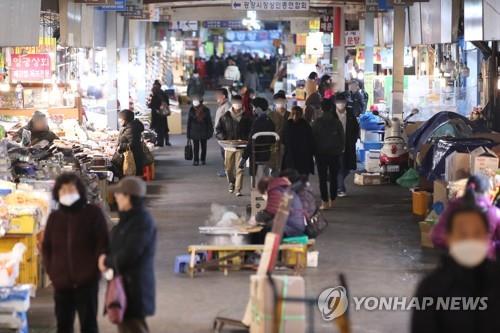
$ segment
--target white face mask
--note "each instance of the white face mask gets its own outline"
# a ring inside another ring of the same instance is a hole
[[[80,197],[79,193],[73,193],[69,194],[65,194],[65,195],[59,197],[59,203],[64,206],[69,207],[73,205],[75,203],[80,199]]]
[[[344,103],[336,103],[336,106],[337,110],[341,111],[345,110],[346,104]]]
[[[488,251],[488,242],[484,241],[476,240],[465,240],[451,244],[449,252],[451,256],[456,262],[462,266],[469,268],[473,268],[477,266],[482,263],[485,259],[487,255]]]
[[[233,109],[236,110],[240,110],[242,107],[242,105],[240,104],[232,104]]]
[[[199,74],[193,74],[193,78],[198,78],[199,76]]]
[[[276,103],[275,105],[276,109],[282,109],[284,106],[284,104],[280,103]]]
[[[193,101],[193,106],[196,107],[198,107],[200,105],[200,101],[196,100]]]

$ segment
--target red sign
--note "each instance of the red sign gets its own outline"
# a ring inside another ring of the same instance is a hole
[[[10,70],[11,82],[15,82],[19,81],[24,82],[40,82],[46,79],[51,79],[51,62],[49,54],[28,54],[24,55],[18,54],[11,54],[11,66]]]

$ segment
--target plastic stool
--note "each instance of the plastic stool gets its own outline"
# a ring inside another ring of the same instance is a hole
[[[186,272],[189,265],[191,256],[188,254],[186,255],[182,255],[176,256],[174,266],[174,273],[178,274]],[[197,254],[195,257],[196,263],[200,263],[200,258]]]
[[[144,167],[143,172],[143,179],[146,181],[152,181],[154,177],[153,174],[153,169],[151,165],[148,165]]]

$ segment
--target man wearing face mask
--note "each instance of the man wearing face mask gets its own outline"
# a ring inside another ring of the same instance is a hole
[[[365,96],[363,92],[360,87],[360,82],[354,78],[349,84],[349,100],[348,107],[354,115],[356,117],[358,117],[366,111],[366,107],[367,99],[365,101]]]
[[[463,333],[473,333],[500,332],[500,284],[500,274],[499,265],[487,259],[489,243],[490,224],[483,208],[477,206],[473,188],[469,188],[461,202],[448,216],[446,223],[446,239],[449,249],[449,254],[443,257],[439,266],[432,272],[419,284],[416,294],[420,304],[427,304],[426,308],[413,309],[411,328],[411,333],[440,333],[444,332]],[[438,299],[442,299],[441,303],[450,302],[450,309],[438,308]],[[476,304],[477,308],[472,309],[470,304]]]
[[[336,114],[343,126],[345,138],[345,148],[344,152],[340,158],[340,161],[337,184],[338,182],[338,197],[345,197],[347,192],[346,191],[345,180],[350,173],[351,170],[357,170],[356,149],[356,143],[360,135],[360,128],[357,120],[350,110],[346,109],[347,102],[347,98],[346,94],[342,92],[335,95]]]
[[[192,100],[195,97],[203,98],[205,91],[204,85],[202,80],[201,79],[197,70],[193,70],[193,74],[188,83],[187,94]]]
[[[253,120],[243,114],[242,103],[242,97],[238,95],[233,97],[232,102],[232,108],[221,117],[216,128],[216,136],[218,140],[237,140],[248,141]],[[243,182],[243,169],[238,167],[243,155],[243,149],[225,149],[225,169],[229,185],[229,192],[234,193],[238,197],[242,195],[241,193]]]
[[[97,264],[98,257],[106,252],[108,245],[108,231],[105,218],[100,208],[94,205],[88,204],[85,186],[82,181],[77,175],[65,173],[59,176],[56,180],[52,195],[54,200],[59,204],[57,209],[51,212],[47,222],[42,245],[43,263],[54,287],[55,312],[57,323],[57,332],[64,333],[73,331],[75,315],[78,314],[82,332],[97,333],[98,287],[100,276]]]

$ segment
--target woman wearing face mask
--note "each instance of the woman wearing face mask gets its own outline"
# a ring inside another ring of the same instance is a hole
[[[489,258],[495,258],[496,250],[500,241],[500,209],[493,205],[488,196],[490,185],[487,178],[477,175],[476,175],[469,178],[466,187],[474,192],[475,196],[476,204],[484,209],[488,217],[490,236]],[[446,241],[446,222],[453,211],[462,204],[464,198],[459,198],[449,203],[445,211],[441,215],[437,224],[433,227],[431,235],[432,243],[438,248],[445,249],[449,248]]]
[[[200,98],[196,97],[193,100],[192,106],[189,110],[187,128],[187,139],[193,140],[194,156],[193,166],[198,166],[200,162],[200,145],[201,147],[201,164],[206,165],[207,140],[213,136],[214,129],[210,112],[210,110],[205,106]]]
[[[86,189],[81,179],[76,174],[62,174],[56,180],[52,195],[54,200],[59,203],[59,207],[49,215],[42,245],[43,263],[54,287],[55,313],[57,321],[57,333],[72,333],[76,313],[78,314],[82,332],[98,332],[97,320],[98,300],[98,284],[100,275],[97,264],[97,260],[100,255],[106,253],[108,245],[108,232],[105,218],[100,208],[87,203]]]
[[[489,240],[490,226],[487,215],[482,207],[476,205],[473,190],[469,189],[461,204],[456,206],[453,211],[449,212],[446,223],[446,241],[449,248],[449,254],[442,258],[441,264],[420,283],[416,295],[420,304],[427,304],[425,308],[414,309],[411,327],[411,333],[453,333],[472,332],[477,333],[500,332],[500,289],[499,285],[500,273],[498,264],[487,259]],[[448,302],[451,308],[445,309],[442,304]],[[476,309],[467,308],[471,304],[478,304]]]

